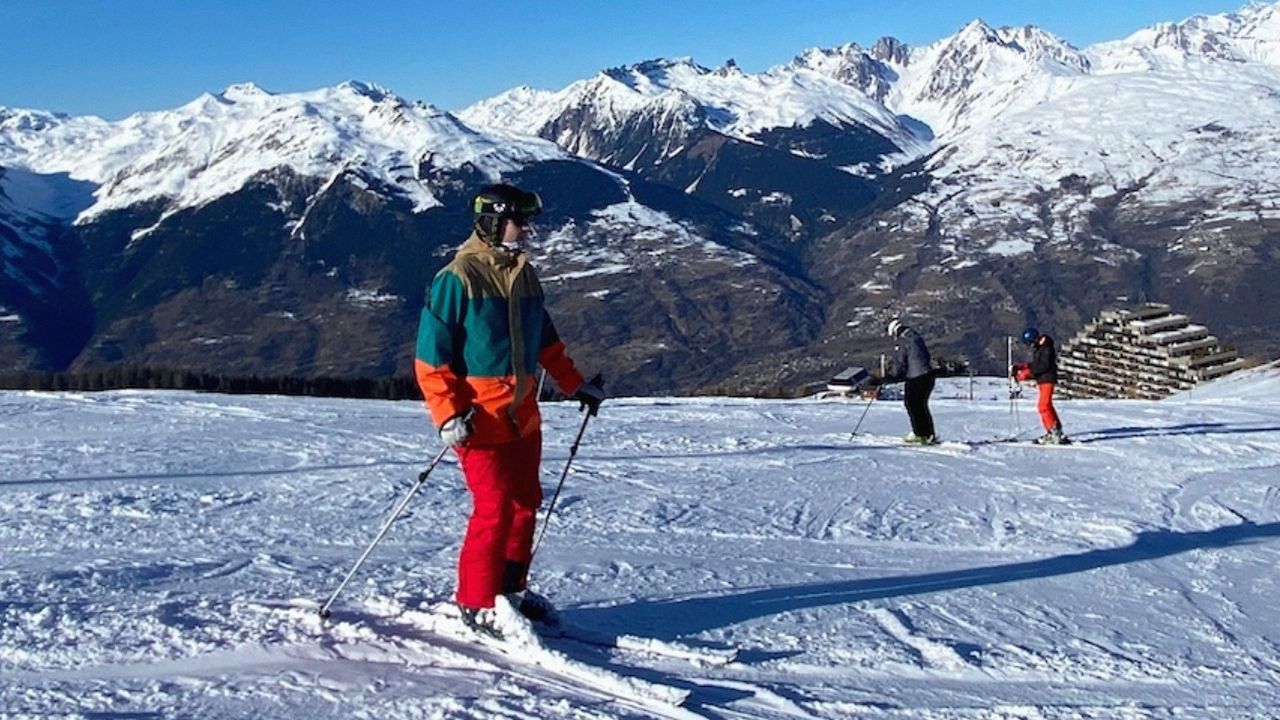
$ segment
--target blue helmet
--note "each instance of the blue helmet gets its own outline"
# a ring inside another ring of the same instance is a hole
[[[1020,338],[1023,343],[1028,345],[1033,344],[1040,335],[1039,331],[1033,327],[1028,327],[1021,333]]]

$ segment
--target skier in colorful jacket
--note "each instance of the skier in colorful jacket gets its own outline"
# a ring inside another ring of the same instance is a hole
[[[600,387],[585,381],[568,355],[544,306],[543,291],[523,249],[531,218],[542,211],[538,195],[501,183],[480,189],[472,201],[473,231],[451,262],[434,277],[420,320],[415,357],[415,375],[441,439],[456,450],[474,504],[459,557],[456,601],[470,625],[482,609],[493,608],[497,594],[510,595],[514,606],[538,620],[551,611],[544,599],[526,590],[537,509],[543,497],[539,478],[541,436],[535,377],[538,364],[545,368],[560,389],[581,402],[594,415],[605,396]]]
[[[1046,434],[1034,442],[1044,444],[1058,444],[1068,441],[1062,430],[1062,425],[1052,401],[1053,394],[1058,378],[1058,372],[1055,343],[1049,335],[1041,333],[1034,328],[1029,327],[1019,336],[1023,343],[1032,349],[1032,358],[1030,362],[1014,366],[1014,378],[1019,381],[1032,380],[1036,382],[1039,393],[1037,406]]]

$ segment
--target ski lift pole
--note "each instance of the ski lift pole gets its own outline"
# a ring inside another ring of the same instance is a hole
[[[588,423],[593,414],[589,411],[584,403],[580,409],[585,411],[583,419],[573,443],[570,448],[570,453],[543,519],[542,525],[530,554],[530,563],[538,550],[546,532],[556,504],[571,466]],[[591,381],[599,387],[603,387],[603,376],[598,374]]]
[[[390,529],[395,520],[402,514],[412,499],[424,484],[429,475],[439,463],[450,448],[447,444],[437,455],[427,468],[421,472],[417,480],[386,521],[377,535],[364,551],[337,588],[317,612],[323,620],[329,617],[330,613],[329,609],[346,586],[369,556],[376,545],[380,542]]]

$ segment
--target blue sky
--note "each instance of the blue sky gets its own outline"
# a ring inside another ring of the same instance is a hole
[[[681,0],[544,0],[540,2],[412,0],[389,1],[283,0],[0,0],[0,105],[118,118],[135,111],[171,108],[236,82],[252,81],[269,90],[285,92],[312,89],[354,79],[378,83],[404,96],[453,110],[520,84],[553,90],[605,68],[657,57],[688,56],[711,67],[733,58],[747,71],[757,72],[786,61],[805,48],[855,42],[866,45],[887,34],[913,44],[925,44],[948,35],[978,16],[993,25],[1037,24],[1079,46],[1123,37],[1152,23],[1239,9],[1245,0],[931,0]]]

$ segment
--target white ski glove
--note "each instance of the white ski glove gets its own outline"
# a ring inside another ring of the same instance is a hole
[[[440,438],[447,446],[457,446],[466,441],[474,431],[470,412],[462,415],[456,415],[445,421],[439,429]]]

